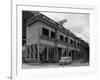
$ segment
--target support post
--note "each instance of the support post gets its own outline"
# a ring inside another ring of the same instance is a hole
[[[35,60],[35,55],[36,51],[35,46],[33,46],[33,54]]]
[[[47,46],[47,61],[48,59],[48,44]]]
[[[38,44],[38,62],[40,62],[40,58],[39,47],[39,42]]]

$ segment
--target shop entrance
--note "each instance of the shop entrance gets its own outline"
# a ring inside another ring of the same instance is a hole
[[[61,58],[62,52],[62,48],[58,48],[58,60],[62,59]]]
[[[48,60],[52,62],[54,61],[54,57],[55,49],[54,47],[49,47],[48,50]]]
[[[45,62],[47,59],[47,48],[46,46],[42,53],[40,53],[40,60],[41,62]]]

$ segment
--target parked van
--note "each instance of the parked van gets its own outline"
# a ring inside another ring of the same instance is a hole
[[[59,65],[63,65],[72,63],[72,57],[68,56],[66,57],[61,57],[60,62],[59,60]]]

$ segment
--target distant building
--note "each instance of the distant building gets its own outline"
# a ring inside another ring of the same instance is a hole
[[[88,44],[84,41],[77,37],[71,32],[63,27],[63,25],[61,25],[44,15],[38,12],[23,11],[23,38],[22,43],[23,41],[23,46],[25,46],[25,48],[23,52],[23,61],[26,62],[44,62],[48,61],[57,62],[59,61],[61,57],[66,56],[71,56],[73,60],[86,59],[88,58],[89,60],[89,56],[86,54],[89,54],[88,48],[89,48]]]

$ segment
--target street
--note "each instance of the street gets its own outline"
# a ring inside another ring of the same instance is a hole
[[[23,67],[23,69],[30,69],[43,68],[50,68],[63,67],[63,65],[59,65],[58,63],[41,63],[43,64],[39,63],[29,63],[25,64],[24,62]],[[87,62],[73,61],[75,62],[70,63],[72,64],[64,65],[64,67],[77,67],[80,66],[78,67],[83,66],[89,66],[89,63]]]

